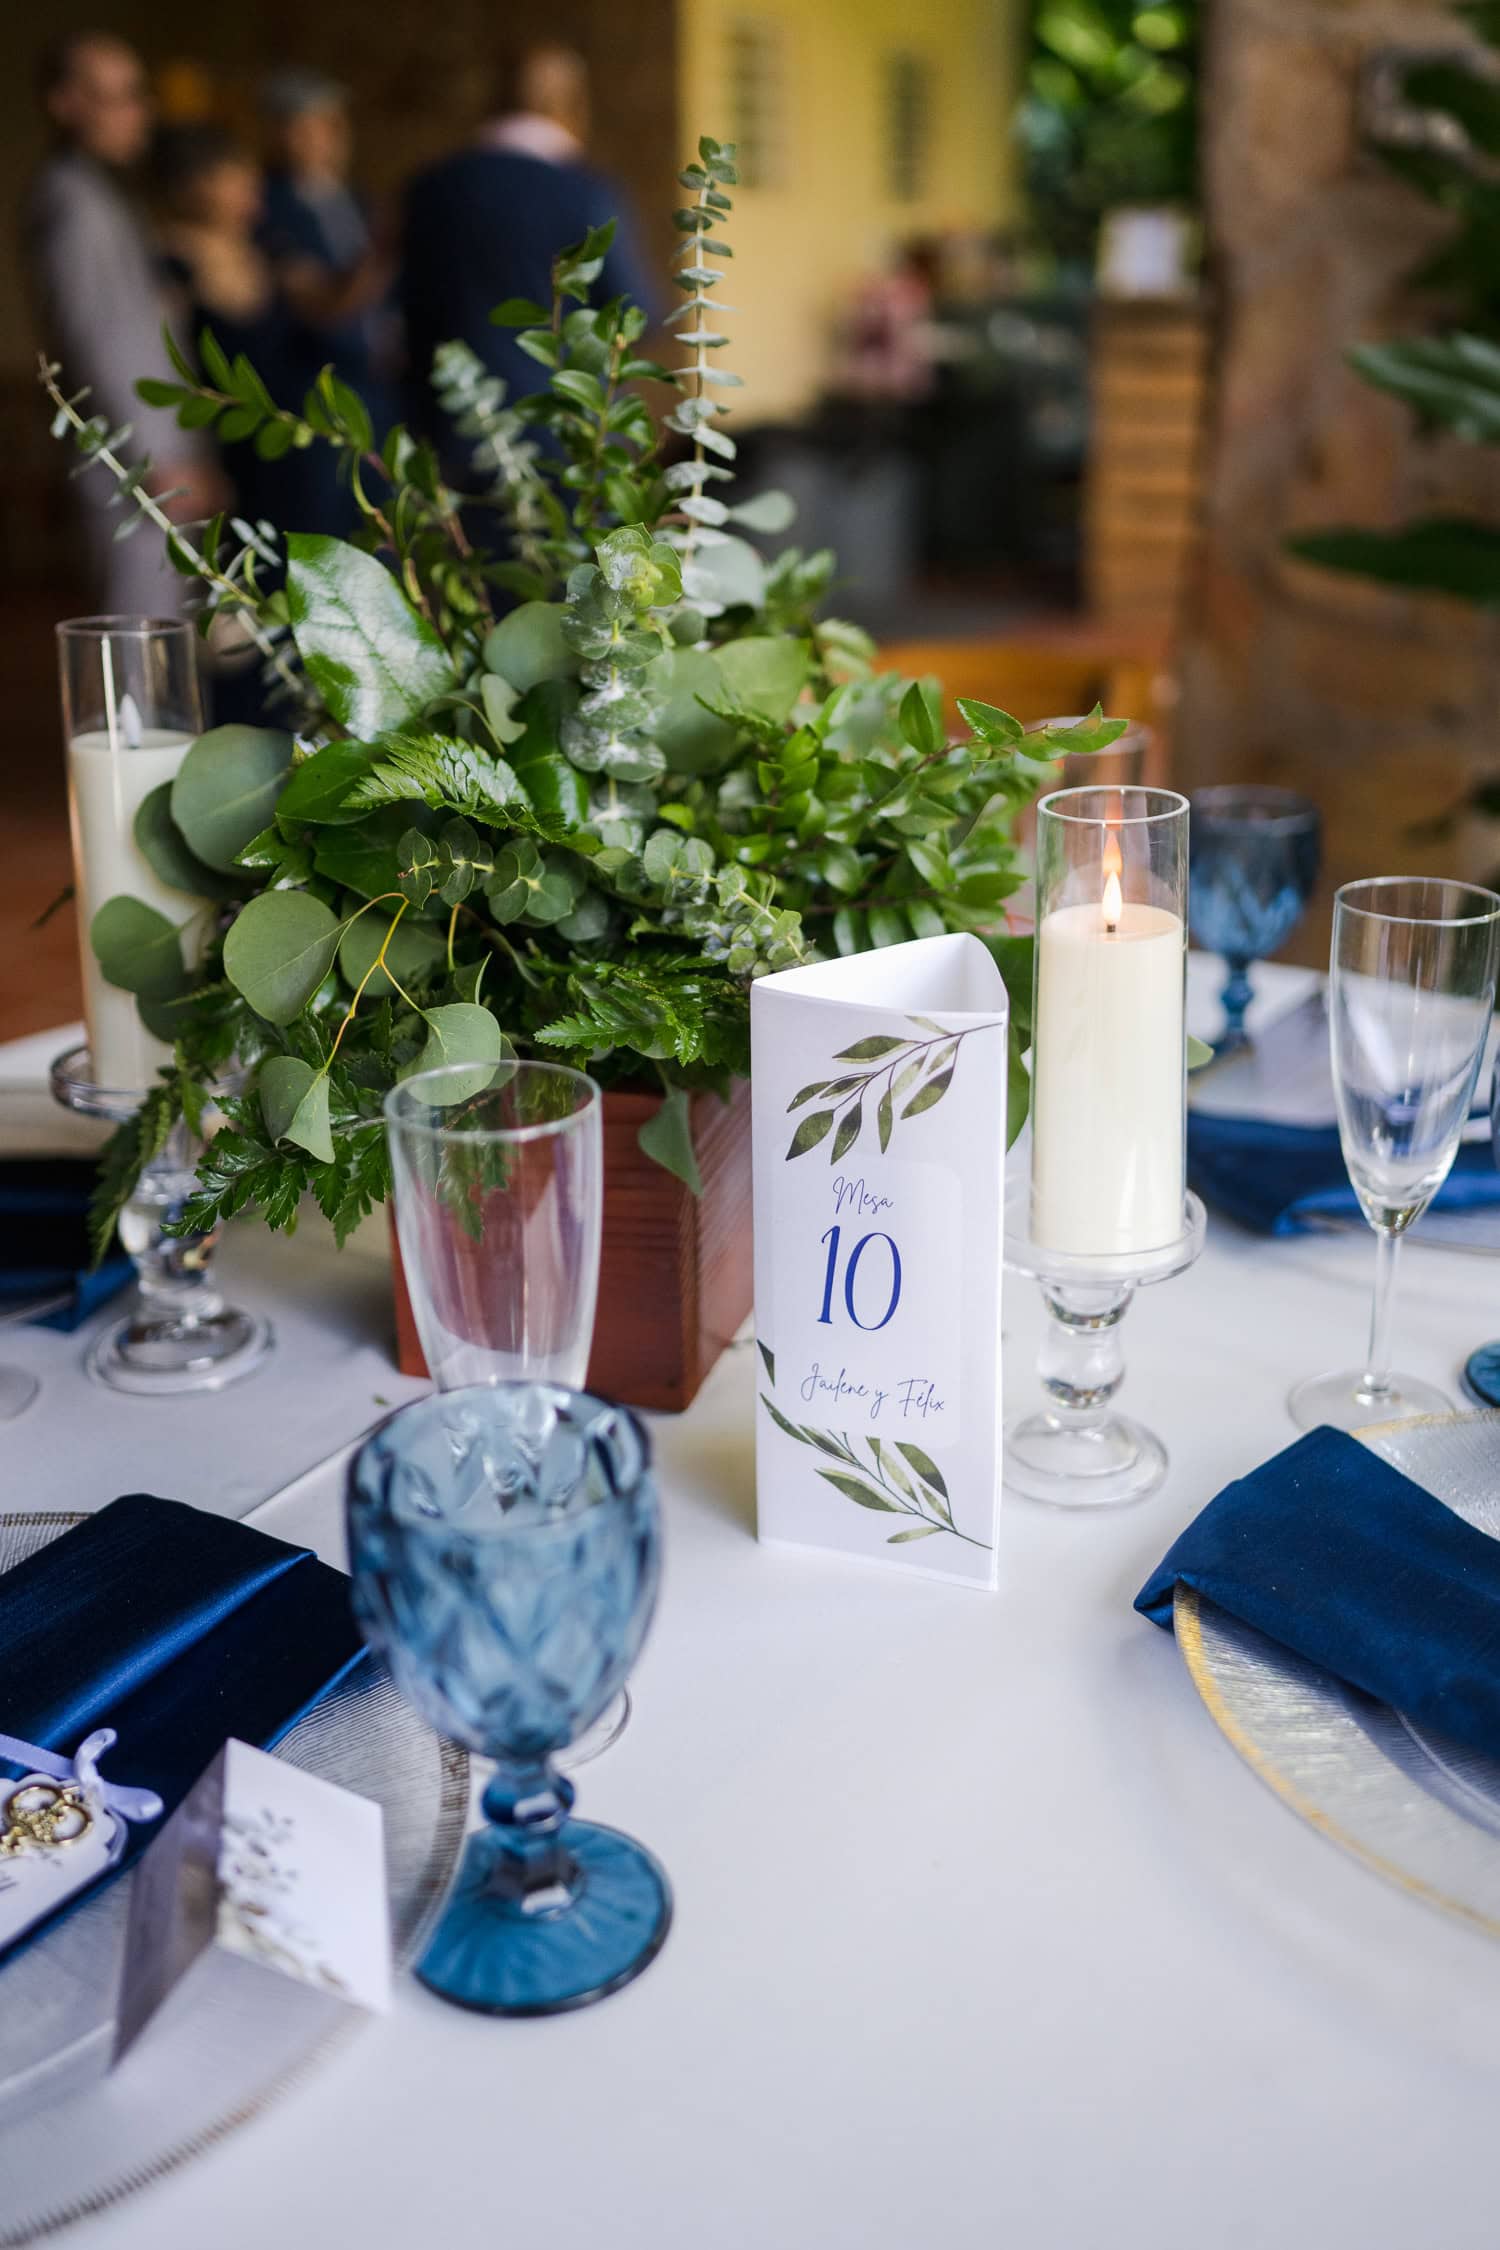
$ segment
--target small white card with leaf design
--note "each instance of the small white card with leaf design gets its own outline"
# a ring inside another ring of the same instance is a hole
[[[390,2005],[390,1946],[381,1807],[331,1782],[231,1737],[156,1837],[135,1870],[123,1960],[115,2045],[116,2063],[140,2041],[148,2051],[164,2039],[191,2040],[205,2008],[279,2014],[287,2023],[313,2022],[351,2007],[382,2013]]]
[[[752,989],[758,1524],[761,1539],[823,1548],[989,1589],[996,1583],[1001,1397],[1000,1323],[1009,1004],[998,967],[977,937],[955,933],[763,977]]]

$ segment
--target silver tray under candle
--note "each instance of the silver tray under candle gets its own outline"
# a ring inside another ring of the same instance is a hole
[[[1186,1587],[1177,1589],[1176,1639],[1197,1690],[1228,1740],[1286,1804],[1333,1842],[1414,1897],[1500,1939],[1500,1763],[1449,1742],[1295,1656]],[[1357,1433],[1363,1442],[1478,1528],[1500,1539],[1500,1412],[1411,1419]]]

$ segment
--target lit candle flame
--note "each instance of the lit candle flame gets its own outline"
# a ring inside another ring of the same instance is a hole
[[[1106,835],[1102,859],[1104,878],[1101,912],[1106,929],[1111,934],[1117,929],[1123,912],[1123,898],[1121,880],[1122,856],[1116,830],[1108,829]]]

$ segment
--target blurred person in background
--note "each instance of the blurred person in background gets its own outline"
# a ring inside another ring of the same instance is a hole
[[[170,410],[146,408],[134,395],[137,377],[168,372],[160,334],[168,307],[145,233],[126,186],[147,150],[153,114],[143,64],[132,48],[110,35],[84,31],[62,37],[44,54],[38,87],[54,144],[28,190],[23,219],[24,249],[36,300],[40,339],[49,357],[61,363],[64,389],[90,388],[88,410],[107,416],[111,429],[130,422],[133,436],[121,450],[132,461],[149,452],[155,463],[148,483],[177,521],[210,515],[222,501],[221,483],[206,445],[178,428]],[[75,481],[95,580],[93,598],[112,614],[177,614],[186,582],[165,562],[160,541],[145,528],[133,539],[115,540],[121,513],[106,506],[111,484],[102,468]]]
[[[153,158],[164,274],[176,296],[181,326],[196,356],[206,327],[230,359],[244,353],[277,403],[298,407],[317,366],[305,329],[281,292],[258,238],[263,206],[261,174],[255,161],[229,132],[212,122],[169,127],[159,135]],[[320,447],[264,462],[247,439],[224,446],[221,458],[240,514],[257,521],[264,517],[284,529],[319,528],[305,521],[304,463],[328,450]]]
[[[365,401],[379,439],[397,416],[394,388],[399,323],[391,301],[394,261],[378,246],[365,203],[350,184],[353,141],[346,90],[330,78],[309,69],[285,69],[268,79],[262,91],[262,109],[271,143],[271,163],[266,177],[261,239],[287,301],[313,329],[322,329],[322,357]]]
[[[514,331],[495,326],[489,318],[493,306],[512,295],[550,303],[552,257],[613,216],[620,222],[594,294],[597,302],[623,293],[654,313],[657,295],[637,250],[623,190],[588,163],[590,112],[587,66],[581,54],[558,42],[534,42],[518,49],[500,71],[495,112],[473,143],[420,174],[408,190],[404,222],[401,290],[408,351],[409,417],[414,427],[439,439],[449,480],[462,486],[468,471],[468,447],[445,431],[429,383],[434,350],[449,339],[462,339],[516,397],[545,388],[546,372],[518,349]]]

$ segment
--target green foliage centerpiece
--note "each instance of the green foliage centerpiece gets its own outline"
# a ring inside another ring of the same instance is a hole
[[[984,703],[961,704],[968,739],[948,742],[937,684],[876,673],[865,634],[820,612],[835,558],[789,549],[768,562],[749,535],[784,530],[792,513],[783,495],[731,500],[735,454],[720,395],[740,380],[718,360],[734,151],[706,137],[684,172],[673,328],[687,363],[671,369],[642,354],[647,315],[624,299],[591,303],[613,232],[604,226],[554,261],[550,305],[510,300],[494,313],[544,373],[544,388],[516,401],[462,344],[440,350],[432,376],[444,409],[472,448],[476,493],[450,489],[433,449],[398,426],[381,443],[360,400],[326,369],[298,410],[273,401],[254,368],[202,335],[198,368],[170,345],[178,380],[142,382],[142,397],[271,459],[307,445],[337,449],[363,522],[353,542],[222,519],[194,539],[172,526],[114,432],[44,366],[57,431],[114,476],[123,532],[154,523],[175,565],[203,588],[205,629],[253,642],[283,729],[225,726],[202,737],[136,839],[162,878],[202,904],[213,934],[192,972],[173,924],[140,902],[110,901],[91,931],[105,972],[174,1046],[173,1062],[113,1148],[98,1215],[102,1232],[179,1115],[198,1125],[209,1089],[237,1062],[243,1085],[205,1151],[184,1226],[205,1230],[246,1206],[285,1229],[310,1191],[342,1238],[389,1189],[380,1102],[400,1077],[444,1061],[489,1066],[509,1043],[663,1095],[641,1138],[650,1155],[696,1186],[688,1097],[747,1071],[750,981],[767,970],[950,930],[980,931],[1010,983],[1018,1064],[1030,1018],[1030,939],[1004,931],[1003,903],[1021,882],[1013,822],[1063,753],[1104,747],[1124,726],[1101,718],[1031,729]]]

